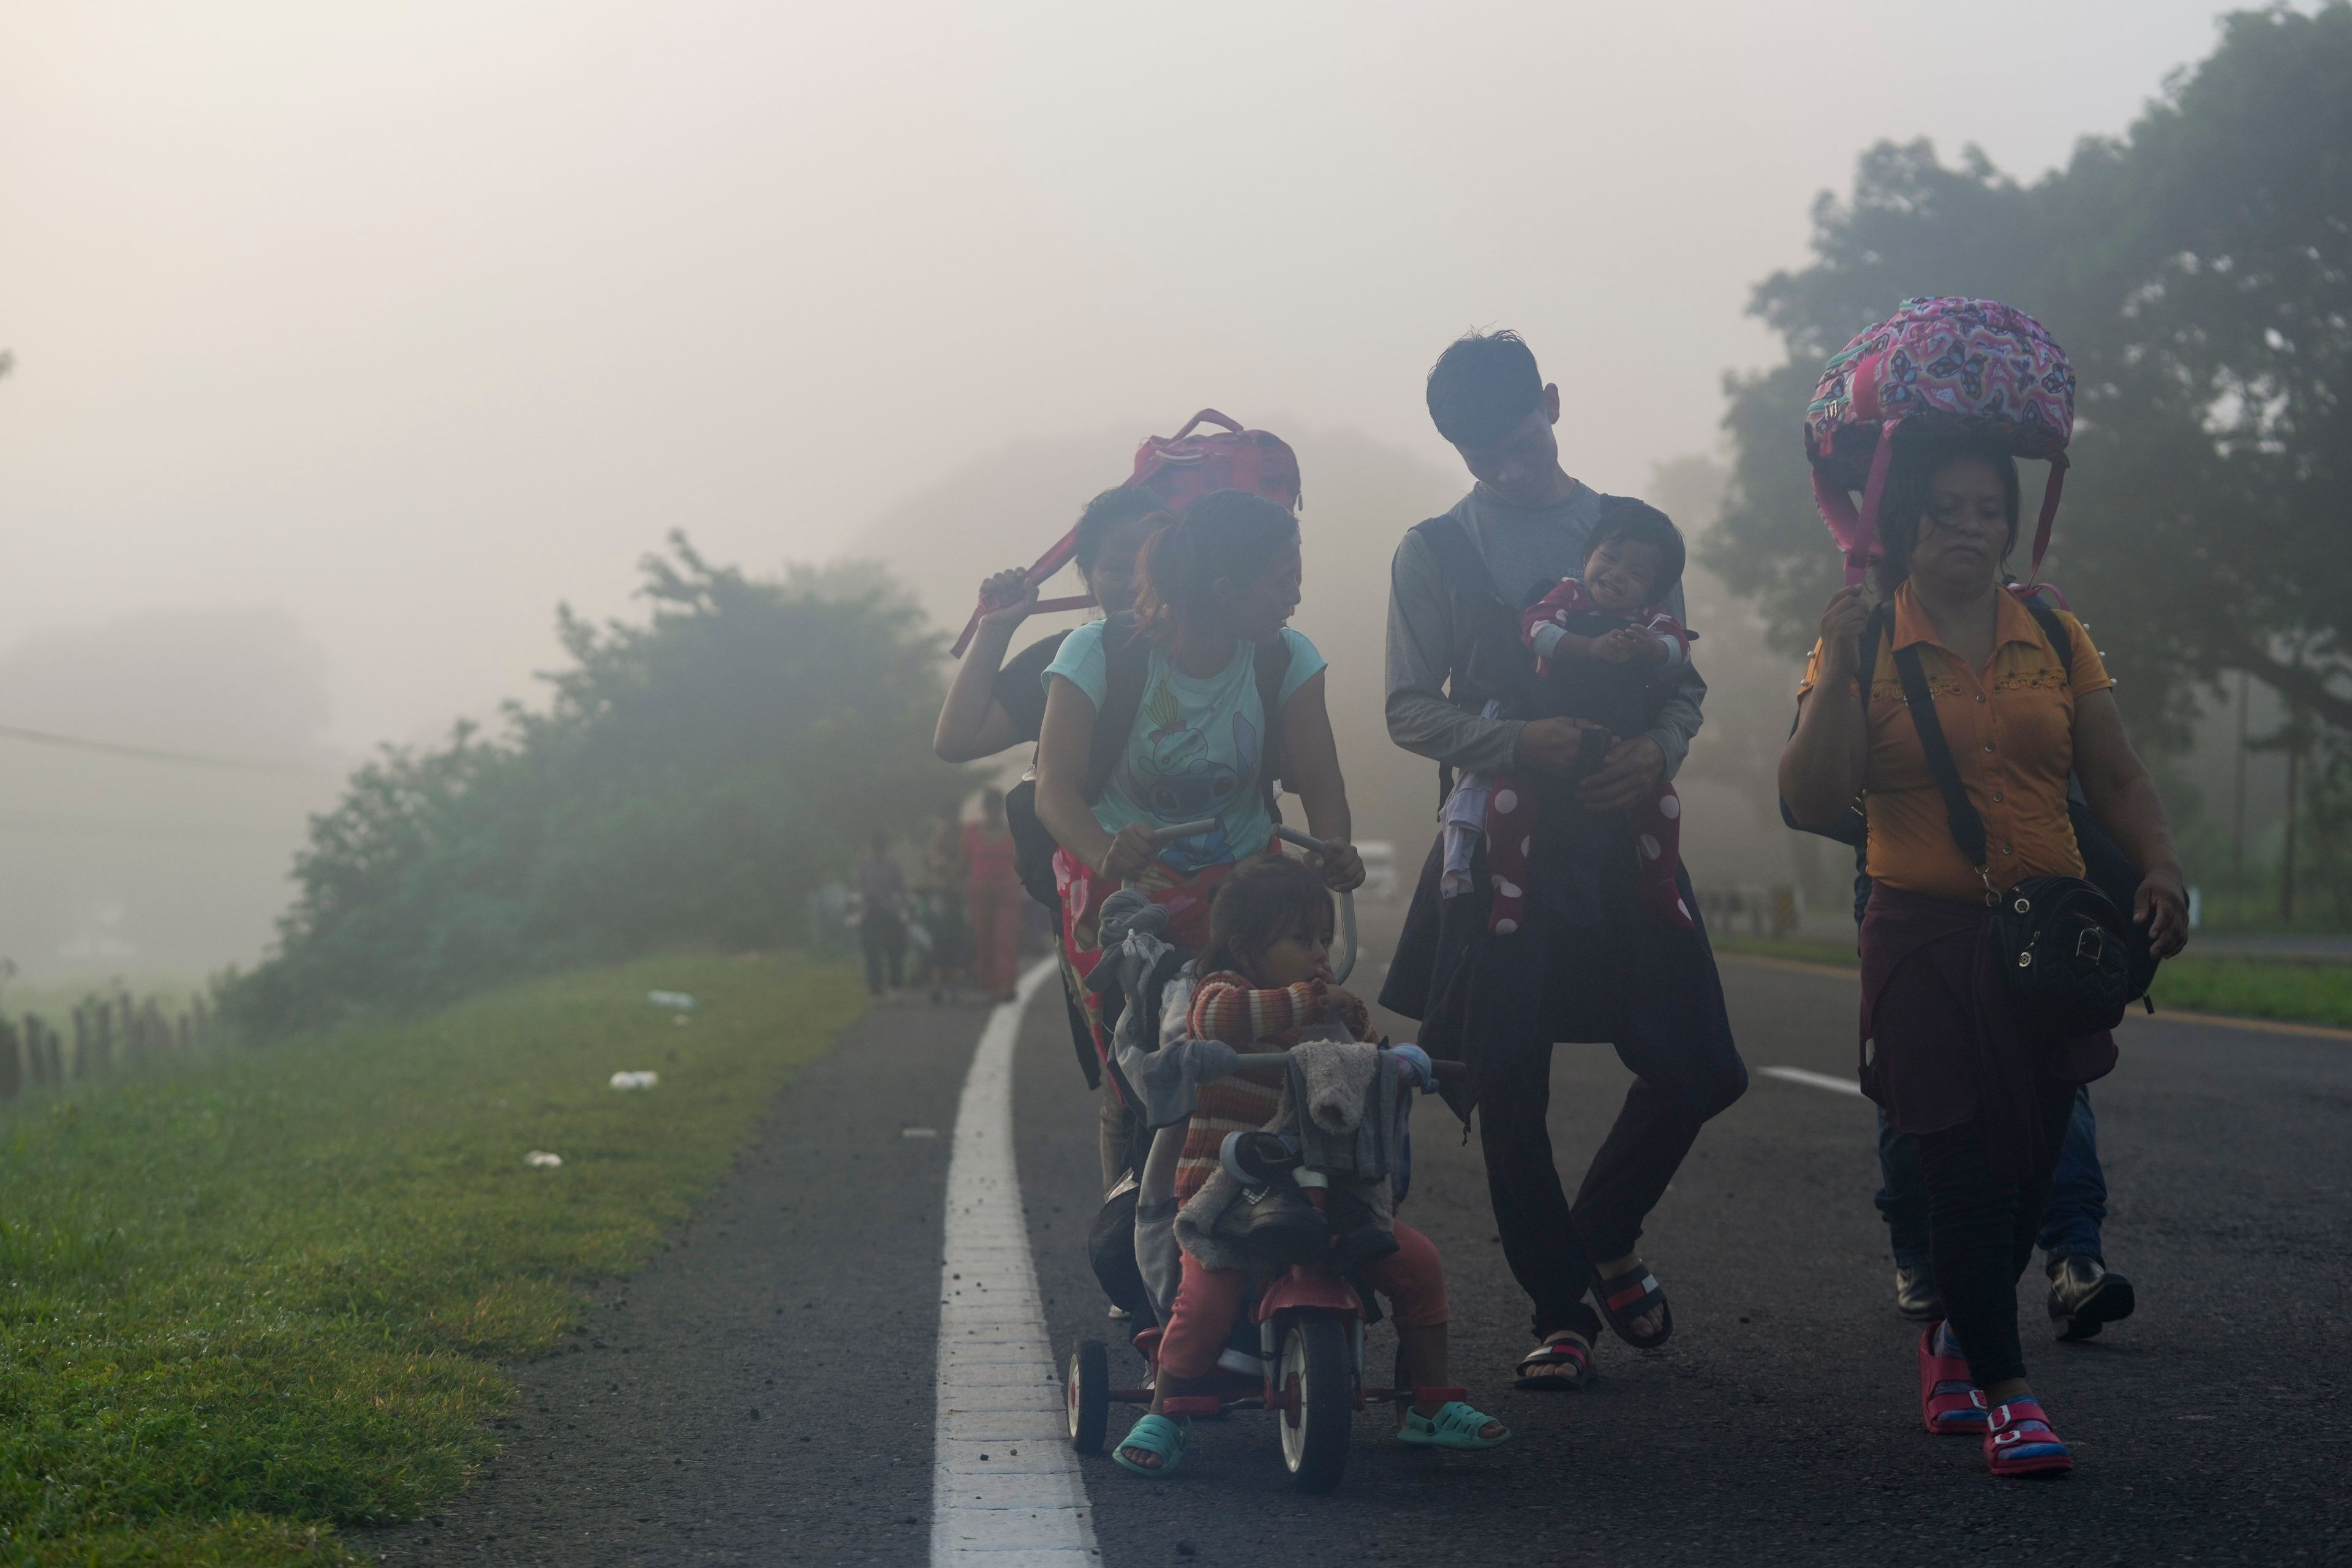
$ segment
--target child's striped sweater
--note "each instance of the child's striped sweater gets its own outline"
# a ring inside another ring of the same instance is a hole
[[[1309,981],[1281,988],[1256,988],[1238,972],[1218,971],[1204,977],[1195,990],[1187,1021],[1192,1037],[1218,1039],[1239,1049],[1288,1047],[1311,1025],[1338,1021],[1358,1039],[1373,1039],[1363,1007],[1352,998],[1335,1007],[1322,981]],[[1201,1085],[1175,1177],[1178,1202],[1189,1201],[1219,1166],[1223,1143],[1228,1132],[1261,1130],[1277,1110],[1286,1077],[1279,1068],[1246,1068]]]

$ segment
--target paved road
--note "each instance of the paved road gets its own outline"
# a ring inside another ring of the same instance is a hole
[[[1643,1248],[1675,1301],[1676,1341],[1647,1355],[1608,1342],[1596,1385],[1576,1394],[1514,1394],[1507,1373],[1526,1342],[1525,1308],[1493,1243],[1479,1160],[1440,1106],[1421,1114],[1412,1217],[1445,1251],[1456,1315],[1457,1377],[1517,1435],[1486,1456],[1405,1451],[1365,1415],[1346,1484],[1328,1500],[1288,1492],[1265,1416],[1200,1425],[1181,1475],[1149,1483],[1093,1458],[1082,1468],[1094,1539],[1113,1568],[1164,1563],[1906,1563],[2013,1550],[2055,1563],[2352,1562],[2347,1215],[2352,1194],[2352,1040],[2156,1020],[2127,1025],[2123,1068],[2095,1090],[2114,1202],[2108,1256],[2138,1281],[2141,1312],[2093,1343],[2060,1347],[2043,1339],[2036,1275],[2023,1291],[2035,1380],[2079,1458],[2075,1476],[2051,1485],[1991,1481],[1972,1443],[1918,1431],[1908,1330],[1894,1316],[1864,1101],[1759,1076],[1747,1098],[1711,1126],[1655,1216]],[[956,1085],[982,1018],[964,1010],[877,1015],[803,1080],[682,1246],[598,1297],[594,1350],[520,1368],[523,1405],[494,1476],[432,1524],[391,1538],[394,1562],[922,1563],[928,1557],[939,1208]],[[1013,1070],[1015,1150],[1046,1326],[1056,1352],[1109,1328],[1080,1252],[1096,1184],[1091,1114],[1049,989],[1024,1022]],[[1851,1077],[1852,977],[1795,965],[1726,961],[1734,1018],[1748,1061]],[[1596,1144],[1628,1080],[1605,1047],[1566,1047],[1556,1058],[1554,1137],[1580,1156]],[[902,1124],[938,1126],[939,1141],[902,1139]]]

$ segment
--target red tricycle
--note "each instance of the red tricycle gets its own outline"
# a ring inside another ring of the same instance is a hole
[[[1370,1403],[1402,1404],[1414,1400],[1459,1400],[1467,1396],[1463,1389],[1403,1387],[1402,1367],[1397,1369],[1396,1385],[1370,1385],[1365,1380],[1365,1310],[1354,1286],[1320,1263],[1297,1264],[1260,1286],[1253,1310],[1259,1332],[1256,1388],[1236,1373],[1234,1388],[1226,1393],[1167,1397],[1160,1409],[1170,1416],[1216,1416],[1231,1411],[1268,1410],[1279,1415],[1278,1433],[1284,1464],[1300,1491],[1321,1493],[1336,1489],[1345,1472],[1354,1414]],[[1150,1371],[1143,1386],[1111,1386],[1108,1347],[1101,1340],[1081,1340],[1069,1359],[1066,1378],[1066,1421],[1073,1447],[1084,1455],[1103,1451],[1111,1403],[1147,1406],[1152,1399],[1160,1328],[1139,1331],[1132,1342]],[[1280,1067],[1286,1058],[1280,1052],[1242,1055],[1240,1067]],[[1319,1208],[1322,1196],[1315,1172],[1300,1171],[1295,1176]],[[1457,1062],[1433,1063],[1436,1078],[1448,1079],[1463,1070]]]

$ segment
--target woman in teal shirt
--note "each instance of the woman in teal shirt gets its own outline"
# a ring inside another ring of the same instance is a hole
[[[1334,847],[1317,867],[1334,889],[1354,889],[1363,877],[1325,700],[1325,662],[1307,638],[1285,625],[1299,601],[1301,568],[1297,521],[1286,507],[1247,492],[1228,489],[1203,496],[1147,543],[1139,567],[1143,582],[1133,622],[1096,622],[1071,634],[1045,674],[1047,700],[1038,762],[1037,814],[1063,847],[1055,863],[1069,920],[1073,964],[1085,974],[1097,956],[1096,921],[1102,899],[1129,879],[1170,909],[1169,941],[1191,948],[1205,942],[1207,895],[1238,861],[1267,852],[1274,845],[1266,773],[1270,752],[1304,807],[1308,832]],[[1139,706],[1121,751],[1095,799],[1087,799],[1097,716],[1110,690],[1115,660],[1144,658]],[[1160,846],[1150,836],[1167,826],[1211,819],[1215,829]],[[1272,715],[1265,711],[1260,660],[1282,661]]]

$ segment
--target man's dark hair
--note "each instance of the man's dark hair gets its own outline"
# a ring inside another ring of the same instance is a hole
[[[1613,498],[1604,503],[1585,545],[1585,560],[1606,542],[1645,543],[1656,548],[1659,559],[1657,577],[1651,589],[1653,600],[1662,598],[1679,580],[1686,565],[1686,547],[1681,532],[1665,514],[1644,502],[1629,498]]]
[[[1074,557],[1081,574],[1089,574],[1104,540],[1118,528],[1133,521],[1158,516],[1162,522],[1173,520],[1166,500],[1150,490],[1133,486],[1119,486],[1100,492],[1088,501],[1077,520]]]
[[[1300,859],[1276,855],[1245,861],[1214,889],[1210,908],[1210,941],[1199,962],[1202,973],[1222,968],[1245,972],[1266,949],[1309,922],[1328,938],[1333,928],[1331,895],[1320,878]]]
[[[1544,384],[1531,351],[1515,331],[1500,331],[1490,333],[1471,332],[1450,344],[1439,357],[1426,379],[1426,405],[1440,435],[1456,447],[1476,448],[1495,446],[1508,437],[1541,402]]]

